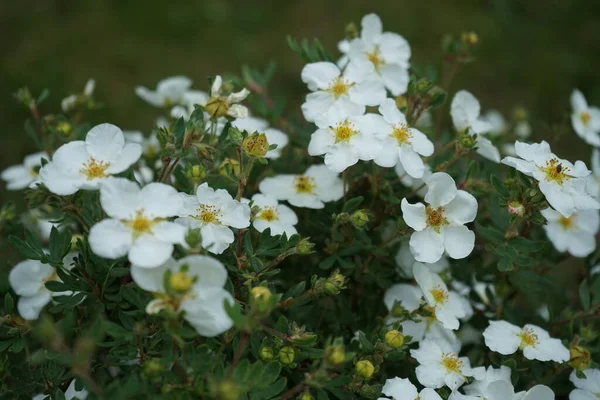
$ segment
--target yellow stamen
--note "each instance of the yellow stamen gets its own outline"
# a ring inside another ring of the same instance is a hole
[[[348,142],[352,137],[358,133],[354,128],[352,124],[347,120],[338,123],[336,127],[330,128],[334,133],[336,143],[343,142]]]
[[[174,290],[180,293],[184,293],[188,291],[191,287],[193,283],[193,279],[185,272],[179,272],[172,274],[169,280],[170,287]]]
[[[371,52],[367,52],[366,54],[367,58],[374,66],[376,71],[379,71],[379,69],[384,63],[384,61],[381,56],[379,52],[379,47],[375,47],[375,49]]]
[[[141,209],[136,212],[136,214],[133,219],[122,221],[132,229],[135,237],[145,234],[151,233],[153,225],[160,221],[157,219],[150,219],[146,217]]]
[[[585,111],[580,113],[579,117],[583,125],[587,127],[590,121],[591,117],[591,116],[587,111],[586,113]]]
[[[561,163],[558,159],[554,158],[547,161],[545,166],[540,168],[546,175],[546,179],[550,181],[554,181],[561,185],[567,180],[571,178],[568,174],[570,169],[567,167],[563,167]]]
[[[315,179],[309,176],[297,176],[294,180],[294,185],[297,193],[312,194],[316,187]]]
[[[435,303],[440,305],[445,303],[448,299],[448,292],[438,285],[432,289],[431,288],[430,293],[433,298],[435,302]]]
[[[397,141],[399,145],[406,144],[411,144],[412,135],[408,126],[409,125],[403,124],[399,124],[401,125],[394,126],[392,133],[389,135]]]
[[[573,216],[569,217],[567,217],[561,216],[559,220],[560,225],[564,228],[562,229],[568,230],[572,228],[574,224],[573,220]]]
[[[81,167],[80,172],[87,176],[87,180],[102,178],[107,176],[106,170],[107,170],[110,164],[109,162],[99,161],[98,163],[94,158],[90,158],[87,162],[83,164],[82,169]]]
[[[220,209],[213,205],[201,204],[198,210],[198,214],[194,217],[199,220],[205,224],[220,224],[220,220],[222,216]]]
[[[439,232],[441,227],[445,226],[449,224],[448,220],[443,216],[444,208],[440,207],[435,209],[428,205],[426,208],[426,221],[427,225],[433,228],[437,232]]]
[[[463,365],[463,361],[459,359],[457,355],[453,353],[444,353],[442,356],[442,363],[445,368],[448,372],[453,372],[461,374],[461,369]]]
[[[256,218],[271,222],[279,219],[277,210],[273,207],[265,207],[257,214]]]
[[[341,77],[337,77],[327,90],[337,98],[343,95],[347,94],[348,91],[352,84],[348,83]]]
[[[531,328],[524,328],[518,335],[521,340],[519,347],[522,351],[525,347],[531,346],[535,347],[538,343],[538,338],[537,334],[535,334]]]

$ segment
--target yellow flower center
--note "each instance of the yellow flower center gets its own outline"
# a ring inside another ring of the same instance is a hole
[[[143,210],[139,209],[136,213],[135,217],[133,219],[122,221],[127,225],[133,230],[134,237],[138,237],[143,234],[151,233],[153,227],[160,219],[150,219],[144,215]]]
[[[457,355],[453,353],[444,353],[442,356],[442,363],[445,369],[449,372],[453,372],[461,374],[461,369],[463,365],[463,361],[459,359]]]
[[[379,71],[379,69],[384,63],[384,61],[381,56],[379,51],[379,47],[375,47],[375,49],[371,52],[367,52],[366,54],[367,58],[374,66],[376,71]]]
[[[188,291],[191,287],[193,283],[193,279],[185,272],[181,271],[171,275],[169,280],[169,284],[171,288],[175,291],[180,293],[184,293]]]
[[[525,347],[531,346],[535,347],[538,343],[538,337],[533,331],[531,328],[524,328],[518,335],[521,340],[519,347],[522,351]]]
[[[338,98],[343,95],[347,94],[348,90],[353,85],[348,83],[341,77],[337,77],[329,87],[327,90],[329,92],[336,98]]]
[[[561,216],[559,220],[560,225],[564,228],[562,229],[568,230],[572,228],[574,224],[573,220],[573,216],[569,217],[567,217]]]
[[[394,126],[392,133],[389,135],[397,141],[399,145],[406,144],[411,144],[412,135],[408,126],[409,125],[403,124],[399,124],[401,125]]]
[[[106,171],[110,164],[109,162],[100,161],[96,161],[94,158],[90,158],[87,162],[85,162],[80,170],[80,172],[87,176],[87,180],[102,178],[107,176]]]
[[[441,287],[441,286],[437,285],[432,290],[431,288],[430,293],[433,298],[435,302],[435,303],[440,305],[445,303],[448,299],[448,292]]]
[[[354,128],[352,124],[347,120],[338,123],[336,127],[330,128],[333,132],[335,137],[335,143],[344,142],[348,142],[352,137],[358,133]]]
[[[437,232],[439,232],[441,227],[445,226],[449,224],[448,220],[443,216],[444,208],[440,207],[435,209],[428,205],[425,210],[426,214],[426,221],[427,225],[433,228]]]
[[[302,193],[309,194],[313,193],[316,187],[316,183],[313,177],[307,176],[297,176],[294,181],[294,185],[297,193]]]
[[[201,204],[198,210],[198,214],[194,217],[199,220],[205,224],[220,224],[220,220],[222,216],[220,209],[213,205]]]
[[[554,181],[561,185],[567,180],[572,177],[567,174],[570,169],[562,166],[561,162],[558,159],[554,158],[547,161],[545,166],[540,168],[546,175],[546,179],[549,181]]]
[[[584,111],[580,113],[579,117],[581,121],[584,126],[588,126],[591,116],[589,113]]]
[[[279,219],[277,210],[273,207],[265,207],[257,214],[256,218],[270,222],[274,221]]]

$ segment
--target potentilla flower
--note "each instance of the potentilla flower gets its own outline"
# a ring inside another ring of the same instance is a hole
[[[399,272],[404,276],[408,278],[413,278],[413,266],[417,262],[411,252],[408,241],[403,241],[395,257],[395,261]],[[439,260],[433,263],[422,264],[432,272],[438,274],[448,269],[450,265],[447,257],[443,255]]]
[[[427,191],[427,186],[426,188],[425,182],[429,177],[432,173],[431,168],[428,164],[424,164],[425,170],[422,178],[412,178],[404,169],[401,163],[398,163],[395,168],[395,171],[403,185],[412,189],[421,197],[424,197]]]
[[[382,83],[371,79],[366,79],[370,71],[369,63],[361,62],[352,63],[346,67],[343,74],[335,64],[328,62],[317,62],[308,64],[302,70],[301,77],[303,81],[313,93],[308,94],[305,101],[302,105],[302,110],[306,121],[313,122],[318,117],[327,113],[333,107],[339,108],[349,115],[362,115],[365,111],[365,106],[377,106],[385,99],[386,93]]]
[[[598,199],[600,198],[600,150],[594,148],[592,152],[591,164],[592,172],[588,177],[587,180],[586,190],[593,198]]]
[[[228,116],[235,118],[244,118],[248,117],[248,109],[244,106],[237,104],[244,100],[250,93],[249,89],[244,88],[238,92],[232,93],[226,96],[223,95],[222,90],[223,83],[221,76],[217,75],[214,80],[211,89],[210,97],[207,101],[204,109],[212,118],[216,118]]]
[[[339,175],[330,170],[326,165],[313,165],[306,170],[304,174],[296,175],[286,174],[264,179],[259,186],[259,190],[263,193],[271,196],[279,200],[287,200],[292,206],[318,209],[324,208],[325,202],[336,201],[343,197],[343,182],[339,177]]]
[[[234,240],[234,234],[231,228],[241,229],[246,228],[250,225],[250,209],[248,205],[235,201],[226,190],[210,188],[206,182],[197,187],[196,195],[179,194],[182,200],[182,206],[178,212],[179,218],[174,222],[193,229],[201,229],[202,247],[215,254],[222,254]]]
[[[382,117],[375,120],[377,122],[377,129],[375,129],[375,136],[381,143],[381,149],[374,158],[375,163],[383,167],[393,167],[400,163],[409,176],[417,179],[423,177],[426,170],[426,167],[420,156],[428,157],[433,154],[434,148],[433,144],[428,137],[417,129],[409,126],[405,116],[398,108],[394,100],[388,98],[383,101],[379,108]]]
[[[262,194],[256,194],[252,197],[253,207],[258,207],[258,210],[252,219],[252,225],[258,232],[262,232],[269,227],[272,236],[280,235],[285,233],[288,238],[297,233],[295,226],[298,222],[297,216],[293,210],[287,206],[279,203],[276,199],[270,196]]]
[[[388,397],[382,397],[377,400],[386,400],[390,398],[394,400],[441,400],[441,398],[437,392],[430,388],[425,388],[419,392],[415,386],[411,383],[409,379],[404,379],[397,377],[393,378],[387,379],[382,389],[382,393]]]
[[[169,107],[183,103],[185,93],[188,92],[193,82],[188,77],[182,76],[175,76],[166,78],[158,82],[156,90],[152,91],[142,86],[135,87],[135,93],[142,99],[148,103],[156,107]]]
[[[313,156],[324,155],[324,163],[331,170],[338,173],[355,164],[360,160],[372,160],[381,150],[381,146],[374,136],[376,125],[374,121],[378,116],[371,114],[359,116],[350,116],[345,109],[335,106],[330,108],[329,112],[318,117],[315,121],[318,128],[312,135],[308,148],[308,153]]]
[[[64,98],[61,102],[61,107],[62,111],[66,113],[75,107],[78,103],[80,104],[88,101],[93,94],[95,87],[95,79],[89,79],[86,84],[82,93],[78,95],[74,94],[68,96]]]
[[[26,260],[19,263],[12,268],[9,274],[9,282],[13,290],[19,297],[17,304],[17,310],[20,316],[27,320],[37,320],[41,311],[55,296],[67,296],[73,293],[69,291],[63,292],[51,292],[45,287],[45,283],[51,281],[60,281],[55,268],[38,260]],[[63,260],[63,267],[68,270],[72,269],[72,260],[76,253],[68,253]]]
[[[454,126],[457,132],[465,132],[477,135],[477,153],[486,158],[497,163],[500,163],[500,154],[498,149],[494,146],[490,140],[482,135],[493,130],[493,126],[484,118],[480,116],[481,107],[479,101],[469,92],[462,90],[457,92],[452,101],[450,111]]]
[[[410,351],[411,356],[416,359],[420,365],[416,368],[416,375],[419,382],[426,387],[436,389],[443,387],[445,385],[453,391],[459,388],[462,384],[466,382],[467,377],[474,376],[468,357],[459,357],[445,341],[434,341],[427,339],[421,341],[418,349],[414,349]]]
[[[360,37],[355,39],[350,42],[347,54],[351,64],[354,62],[369,63],[371,73],[367,79],[378,80],[395,96],[405,93],[408,86],[409,76],[408,72],[411,50],[407,41],[400,35],[390,32],[383,32],[382,23],[379,17],[375,14],[368,14],[363,17],[361,22],[362,28]]]
[[[148,314],[155,314],[166,309],[177,312],[183,312],[183,316],[196,330],[201,336],[214,337],[226,331],[232,327],[233,323],[224,308],[224,303],[234,304],[234,298],[224,287],[227,280],[227,271],[221,262],[212,257],[201,255],[191,255],[176,261],[170,257],[162,266],[150,269],[132,265],[131,274],[134,281],[140,288],[153,293],[155,299],[149,302],[145,309]]]
[[[569,217],[565,217],[558,212],[550,208],[541,211],[542,215],[546,218],[547,222],[544,229],[548,237],[556,249],[560,252],[567,252],[576,257],[585,257],[592,253],[596,247],[596,241],[595,236],[600,227],[600,218],[598,210],[593,210],[581,211],[574,213]]]
[[[495,110],[489,110],[483,114],[481,118],[483,121],[488,123],[491,129],[487,133],[493,136],[498,136],[505,133],[508,129],[508,125],[503,115],[499,111]]]
[[[234,120],[231,125],[250,134],[257,133],[265,133],[269,145],[276,144],[276,148],[267,152],[264,158],[272,159],[276,159],[280,157],[283,149],[289,142],[288,135],[278,129],[270,128],[268,122],[263,119],[254,117],[248,117],[246,118],[239,118]]]
[[[482,367],[473,368],[473,373],[478,377],[468,385],[464,385],[463,389],[466,394],[470,396],[485,396],[487,392],[487,388],[491,382],[502,381],[509,383],[511,383],[511,369],[505,366],[500,366],[500,368],[496,369],[490,366],[488,368]]]
[[[182,103],[173,107],[170,112],[170,116],[173,118],[178,119],[182,117],[186,120],[188,120],[194,111],[197,105],[201,106],[205,108],[211,96],[207,92],[191,90],[184,93]],[[214,118],[207,112],[205,110],[204,115],[205,124],[204,127],[206,132],[218,136],[220,136],[224,128],[228,121],[225,116]]]
[[[571,95],[571,106],[572,110],[571,119],[572,126],[576,133],[585,141],[589,144],[595,146],[600,146],[600,109],[593,106],[589,106],[583,94],[578,90],[574,90]]]
[[[555,339],[550,337],[547,331],[535,325],[528,324],[521,328],[506,321],[490,321],[490,324],[483,333],[486,345],[492,350],[504,355],[509,355],[515,353],[518,349],[522,350],[525,357],[531,360],[565,362],[570,359],[569,350],[563,345],[559,339]]]
[[[422,291],[431,311],[439,321],[443,324],[444,328],[454,330],[459,329],[459,318],[464,318],[472,313],[469,303],[462,301],[460,295],[453,291],[449,291],[443,280],[436,274],[432,272],[422,264],[416,263],[413,268],[414,277]]]
[[[48,159],[48,156],[44,151],[25,156],[23,164],[15,165],[6,168],[0,175],[1,179],[7,182],[7,190],[19,190],[27,188],[34,188],[40,182],[40,178],[38,170],[41,165],[42,158]]]
[[[575,370],[571,373],[569,378],[575,387],[569,395],[569,400],[595,400],[600,398],[600,369],[587,369],[582,372],[585,374],[585,378],[578,378]]]
[[[462,190],[458,190],[454,181],[450,175],[442,172],[438,172],[431,175],[426,182],[428,189],[424,199],[428,204],[419,203],[411,204],[404,198],[401,203],[401,207],[404,221],[415,230],[410,239],[410,250],[417,261],[428,263],[437,262],[445,252],[452,258],[459,259],[467,257],[474,248],[475,234],[464,225],[474,220],[477,212],[477,201],[472,195]]]
[[[80,189],[89,190],[96,190],[100,182],[104,181],[112,175],[124,172],[140,158],[142,149],[138,143],[125,143],[123,132],[117,126],[110,124],[101,124],[94,127],[87,133],[85,141],[72,141],[61,146],[54,154],[51,161],[39,170],[39,174],[44,185],[52,192],[59,195],[71,195]]]
[[[136,143],[140,145],[142,149],[142,154],[146,157],[152,159],[156,158],[159,154],[161,147],[160,143],[156,134],[154,133],[149,136],[145,136],[141,131],[123,131],[125,143]]]
[[[123,178],[111,178],[102,183],[100,190],[100,201],[103,209],[109,217],[94,225],[90,230],[88,239],[92,251],[103,258],[116,259],[126,255],[131,263],[143,267],[152,268],[161,265],[171,256],[175,244],[185,245],[186,228],[167,219],[177,215],[182,206],[182,201],[177,192],[173,187],[160,183],[151,183],[140,189],[138,184]]]
[[[64,394],[64,400],[86,400],[88,395],[88,391],[84,388],[79,391],[75,389],[75,379],[73,379],[69,385],[67,389]],[[43,400],[49,397],[48,395],[44,394],[39,394],[32,397],[32,400]]]
[[[582,161],[576,161],[574,165],[566,160],[560,159],[551,152],[549,144],[544,141],[540,143],[528,144],[516,141],[515,150],[519,158],[513,157],[504,157],[502,163],[513,167],[526,175],[531,176],[539,182],[539,187],[549,204],[556,210],[566,217],[570,217],[575,211],[596,210],[600,208],[600,204],[586,192],[587,178],[591,173]]]
[[[555,396],[552,390],[548,387],[544,385],[537,385],[526,391],[515,393],[512,383],[503,380],[499,380],[490,383],[486,388],[482,395],[468,395],[466,396],[458,392],[454,392],[450,395],[449,400],[554,400]]]

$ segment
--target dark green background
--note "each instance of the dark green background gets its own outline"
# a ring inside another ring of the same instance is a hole
[[[600,104],[600,90],[597,81],[600,63],[600,1],[526,0],[518,1],[450,1],[412,0],[378,1],[340,0],[221,1],[41,0],[1,0],[0,5],[0,43],[2,54],[0,66],[0,169],[21,161],[25,153],[35,150],[22,129],[25,113],[13,101],[12,94],[19,86],[27,85],[37,94],[46,86],[52,93],[42,112],[57,112],[60,99],[70,93],[81,90],[87,78],[94,77],[97,82],[97,97],[106,107],[92,115],[93,123],[108,121],[127,129],[149,129],[157,113],[134,96],[133,88],[140,83],[152,88],[161,77],[183,73],[194,79],[196,88],[205,88],[206,76],[227,72],[238,72],[242,63],[259,66],[272,59],[278,61],[279,69],[273,90],[289,97],[288,112],[296,112],[305,90],[299,76],[303,62],[288,49],[284,36],[319,37],[331,50],[343,35],[345,25],[369,12],[380,14],[386,30],[402,33],[411,44],[414,64],[437,63],[439,59],[439,43],[443,34],[474,30],[482,40],[477,62],[461,70],[451,89],[466,88],[480,98],[484,108],[496,108],[507,114],[517,103],[531,110],[536,138],[550,139],[557,125],[566,121],[569,94],[574,87],[580,87],[593,103]],[[556,152],[562,156],[578,156],[588,162],[589,150],[571,131],[560,138]]]

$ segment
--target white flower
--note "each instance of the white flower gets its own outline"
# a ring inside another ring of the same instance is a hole
[[[35,188],[38,183],[40,183],[40,179],[38,169],[41,165],[42,158],[49,158],[44,151],[25,156],[23,164],[11,166],[2,171],[0,175],[1,179],[7,182],[7,190],[19,190],[27,188]]]
[[[86,400],[88,395],[88,391],[84,388],[83,387],[81,391],[76,390],[75,385],[76,380],[74,379],[73,379],[65,392],[65,400]]]
[[[493,145],[491,141],[482,135],[482,134],[493,130],[493,126],[482,117],[480,117],[480,104],[476,98],[469,92],[462,90],[457,92],[452,101],[450,111],[455,129],[459,132],[468,131],[468,134],[477,134],[477,153],[490,160],[499,163],[500,161],[500,154],[498,149]]]
[[[212,83],[210,96],[205,106],[205,111],[214,117],[223,117],[227,115],[234,118],[244,118],[248,117],[248,109],[244,106],[237,104],[244,100],[250,93],[249,89],[244,88],[238,92],[232,93],[226,96],[226,97],[222,95],[222,88],[223,84],[221,76],[217,75]]]
[[[283,149],[289,142],[288,136],[283,132],[268,126],[268,122],[262,119],[254,117],[249,117],[245,118],[239,118],[234,120],[231,125],[250,134],[257,133],[265,133],[269,145],[276,144],[276,148],[267,152],[264,158],[272,159],[276,159],[280,157]]]
[[[365,79],[369,73],[370,67],[368,63],[354,62],[347,66],[343,74],[335,64],[328,62],[318,62],[307,64],[303,69],[301,75],[302,80],[313,93],[308,94],[305,101],[302,105],[302,110],[306,121],[313,122],[318,117],[327,113],[333,106],[341,109],[348,115],[362,115],[365,111],[365,106],[378,106],[385,98],[386,94],[385,89],[381,83],[373,80]]]
[[[395,171],[403,185],[412,189],[421,197],[424,197],[427,191],[427,186],[426,188],[425,182],[429,177],[432,173],[431,168],[428,164],[424,164],[425,170],[422,178],[412,178],[403,168],[401,163],[398,163],[395,168]]]
[[[565,362],[570,359],[569,350],[563,345],[559,339],[555,339],[550,337],[547,331],[535,325],[528,324],[521,328],[506,321],[490,321],[490,324],[483,333],[486,346],[492,350],[504,355],[509,355],[515,353],[518,349],[522,350],[525,357],[530,360]]]
[[[147,157],[152,159],[158,156],[161,148],[161,146],[157,136],[154,132],[151,136],[146,136],[140,131],[123,131],[125,143],[136,143],[141,146],[143,155]]]
[[[515,125],[514,129],[514,133],[520,138],[524,139],[530,136],[531,134],[531,127],[528,121],[518,121]]]
[[[470,395],[466,396],[459,393],[460,392],[455,392],[450,395],[449,400],[554,400],[555,396],[552,390],[548,387],[544,385],[537,385],[528,390],[517,393],[514,392],[514,388],[510,381],[499,380],[489,383],[481,395]]]
[[[19,263],[12,268],[9,274],[9,282],[12,288],[19,297],[17,304],[17,310],[20,316],[27,320],[37,320],[41,311],[51,300],[55,296],[64,296],[71,295],[73,292],[51,292],[45,287],[45,283],[49,281],[60,281],[57,275],[55,268],[38,260],[26,260]],[[68,270],[72,268],[71,262],[76,253],[69,253],[63,258],[63,267]]]
[[[404,379],[397,377],[393,378],[387,379],[382,389],[382,393],[393,400],[440,400],[442,399],[436,391],[430,388],[425,388],[419,392],[415,386],[411,383],[409,379]],[[383,397],[378,400],[387,400]]]
[[[132,265],[131,270],[132,278],[140,288],[157,294],[157,298],[149,302],[146,308],[147,314],[154,314],[164,309],[171,309],[184,312],[184,317],[196,330],[201,336],[214,337],[226,331],[232,327],[233,323],[225,311],[224,302],[234,303],[233,297],[224,287],[227,280],[227,271],[221,262],[212,257],[201,255],[191,255],[176,261],[171,258],[159,267],[150,269]],[[169,290],[164,287],[165,283],[169,285]],[[164,275],[170,271],[168,279]]]
[[[205,108],[211,96],[207,92],[191,90],[184,93],[182,100],[182,104],[173,107],[170,112],[170,116],[173,118],[178,119],[182,117],[186,120],[188,120],[195,109],[197,104]],[[219,137],[228,121],[224,116],[215,118],[217,119],[215,121],[205,110],[204,115],[205,124],[204,127],[207,133],[213,134]]]
[[[403,241],[395,257],[395,261],[398,268],[399,273],[408,278],[413,278],[413,265],[417,262],[411,252],[408,241]],[[449,262],[446,256],[443,255],[439,260],[433,263],[422,264],[432,272],[435,273],[441,273],[449,268]]]
[[[600,198],[600,150],[594,148],[592,152],[591,164],[592,172],[587,179],[586,190],[593,198],[598,199]]]
[[[185,245],[185,237],[187,230],[182,226],[166,219],[177,215],[182,205],[182,201],[173,187],[160,183],[151,183],[141,188],[135,183],[123,178],[109,178],[100,187],[100,202],[108,218],[92,226],[89,233],[89,244],[94,253],[104,258],[115,259],[127,255],[130,262],[139,266],[151,268],[162,264],[171,256],[175,244]]]
[[[423,177],[426,170],[426,167],[420,156],[428,157],[433,154],[434,148],[433,143],[429,140],[427,136],[415,128],[409,126],[405,116],[398,108],[394,100],[388,98],[382,102],[379,108],[382,117],[375,120],[377,127],[375,131],[375,136],[381,143],[381,149],[374,158],[374,162],[378,165],[384,167],[393,167],[400,163],[409,176],[417,179]]]
[[[254,216],[252,220],[252,225],[258,232],[262,232],[269,227],[272,236],[280,235],[285,233],[288,238],[297,233],[295,226],[298,222],[297,216],[293,210],[287,206],[278,203],[276,199],[270,196],[262,194],[256,194],[252,197],[253,207],[258,207],[258,211]]]
[[[600,109],[593,106],[589,106],[583,94],[578,90],[574,90],[571,95],[571,106],[572,110],[571,119],[572,126],[576,133],[587,143],[594,146],[600,146]]]
[[[424,339],[420,344],[418,349],[410,351],[411,356],[416,359],[420,365],[416,368],[416,375],[419,382],[425,387],[437,389],[445,385],[453,391],[457,389],[466,381],[467,377],[473,376],[469,359],[465,357],[459,357],[445,341],[435,341],[428,339]]]
[[[179,194],[182,200],[182,206],[178,213],[177,223],[193,229],[200,229],[203,247],[214,254],[222,254],[234,240],[234,234],[230,227],[238,229],[247,228],[250,224],[250,209],[247,204],[243,204],[233,199],[231,195],[224,189],[213,190],[206,182],[197,187],[196,195]]]
[[[575,371],[571,372],[570,379],[576,389],[572,390],[569,396],[569,400],[595,400],[600,398],[600,369],[587,369],[582,372],[586,375],[585,379],[578,378]]]
[[[470,396],[485,396],[489,384],[496,381],[503,381],[511,384],[511,369],[505,366],[501,366],[500,368],[496,369],[491,366],[489,366],[486,371],[485,367],[481,367],[473,368],[474,375],[480,375],[470,384],[463,387],[465,393]]]
[[[462,301],[461,296],[455,292],[449,291],[445,283],[437,274],[433,273],[426,267],[423,264],[415,263],[413,269],[413,273],[416,281],[423,293],[428,304],[437,319],[443,324],[444,328],[454,330],[459,329],[459,318],[464,318],[473,313],[468,302]]]
[[[95,88],[95,79],[88,79],[85,86],[82,94],[83,98],[79,95],[73,94],[66,97],[61,101],[61,108],[63,112],[67,112],[71,110],[79,101],[84,101],[92,96]]]
[[[513,167],[523,173],[536,179],[539,183],[539,187],[550,205],[564,216],[568,217],[576,211],[588,210],[592,209],[596,210],[600,208],[600,204],[589,195],[586,190],[587,178],[590,172],[582,161],[576,161],[574,165],[568,161],[560,159],[551,152],[549,144],[544,141],[540,143],[528,144],[516,141],[515,148],[518,157],[504,157],[502,163]]]
[[[546,218],[547,222],[544,229],[548,237],[556,249],[560,252],[567,252],[576,257],[585,257],[592,253],[596,247],[596,241],[595,236],[600,227],[600,216],[598,210],[587,210],[574,213],[569,217],[565,217],[558,212],[550,208],[547,208],[541,211],[542,215]]]
[[[470,194],[462,190],[458,190],[454,181],[447,173],[439,172],[431,175],[426,181],[428,189],[424,199],[428,203],[427,207],[423,203],[409,204],[405,197],[401,203],[401,207],[404,221],[415,230],[410,239],[410,250],[417,261],[428,263],[433,263],[439,260],[445,252],[452,258],[459,259],[467,257],[474,248],[475,234],[463,224],[471,222],[475,219],[478,207],[476,199]]]
[[[173,76],[159,81],[155,91],[150,90],[142,86],[135,87],[135,93],[142,99],[148,103],[156,107],[167,107],[182,103],[186,92],[188,91],[192,84],[192,80],[187,77],[183,76]]]
[[[324,208],[324,202],[337,201],[343,197],[343,182],[336,173],[332,172],[326,165],[313,165],[306,170],[304,174],[298,175],[286,174],[264,179],[259,186],[259,190],[263,193],[271,196],[279,200],[287,200],[292,206],[318,209]]]
[[[312,135],[307,149],[310,156],[325,155],[324,162],[331,170],[338,173],[355,164],[360,160],[372,160],[381,150],[380,144],[373,136],[376,125],[374,121],[378,116],[371,114],[359,116],[349,116],[346,111],[334,106],[329,112],[316,118],[315,122],[318,128]]]
[[[371,73],[367,79],[372,80],[379,80],[395,97],[406,92],[409,80],[408,68],[411,51],[409,44],[403,37],[395,33],[383,32],[382,23],[379,17],[375,14],[368,14],[363,17],[361,22],[362,28],[360,37],[351,41],[347,54],[351,63],[369,63]]]
[[[102,124],[94,127],[87,133],[85,141],[72,141],[61,146],[54,154],[51,161],[40,169],[39,173],[42,181],[51,192],[60,195],[71,195],[80,189],[89,190],[94,190],[98,188],[99,183],[105,180],[112,175],[124,172],[140,158],[142,149],[138,143],[125,143],[123,132],[113,124]]]
[[[489,124],[490,129],[487,133],[490,135],[497,136],[502,134],[506,132],[508,128],[508,125],[503,115],[499,111],[495,110],[489,110],[482,115],[481,119]]]

